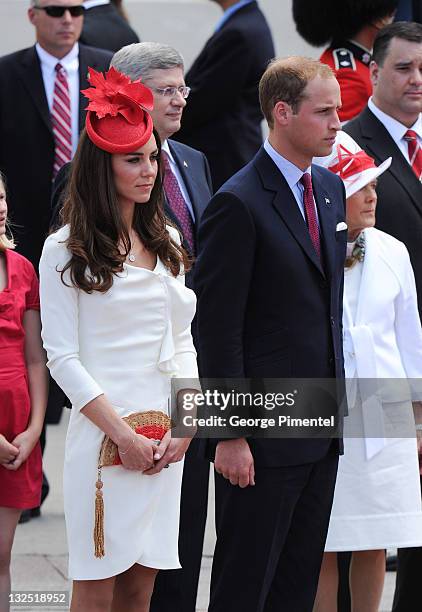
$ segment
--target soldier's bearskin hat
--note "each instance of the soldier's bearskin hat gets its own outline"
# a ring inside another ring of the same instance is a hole
[[[292,5],[294,19],[298,33],[309,43],[314,46],[321,46],[332,42],[333,40],[340,41],[349,39],[356,35],[363,26],[393,13],[397,8],[398,0],[293,0]]]

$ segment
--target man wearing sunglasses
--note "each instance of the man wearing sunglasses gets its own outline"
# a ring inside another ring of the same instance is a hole
[[[27,257],[37,267],[42,247],[49,225],[52,180],[61,166],[71,159],[76,149],[80,130],[83,126],[85,102],[81,99],[80,90],[88,87],[87,78],[88,65],[100,71],[107,69],[112,55],[106,51],[78,44],[78,40],[82,30],[84,9],[81,0],[31,0],[27,16],[35,29],[36,45],[0,58],[0,166],[6,175],[8,183],[10,214],[16,226],[14,231],[18,251]]]
[[[70,160],[76,149],[80,129],[84,123],[84,109],[87,102],[81,100],[79,90],[88,87],[87,77],[88,65],[101,72],[108,67],[112,53],[77,44],[83,23],[83,13],[82,0],[32,0],[28,12],[29,20],[35,28],[36,45],[0,58],[0,167],[7,177],[9,212],[14,225],[14,234],[18,251],[30,259],[37,270],[43,242],[48,231],[51,212],[50,202],[53,177],[62,163]],[[46,422],[58,422],[65,396],[51,380]],[[26,519],[39,514],[39,508],[26,513]],[[43,487],[43,499],[48,491],[48,482]]]

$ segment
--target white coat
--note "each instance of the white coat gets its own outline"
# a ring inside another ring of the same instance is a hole
[[[345,419],[345,453],[340,459],[338,476],[326,545],[326,551],[381,549],[387,547],[418,546],[422,545],[422,513],[417,451],[411,400],[421,400],[422,366],[422,332],[417,306],[416,290],[413,272],[405,245],[389,235],[373,228],[365,230],[365,253],[358,295],[352,295],[352,283],[348,282],[350,271],[345,276],[344,313],[343,318],[345,367],[350,415]],[[350,306],[357,300],[356,307]]]

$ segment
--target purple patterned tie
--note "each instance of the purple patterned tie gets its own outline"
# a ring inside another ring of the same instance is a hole
[[[194,232],[192,219],[186,203],[181,191],[176,177],[171,168],[167,152],[163,150],[162,153],[162,159],[164,167],[164,188],[167,199],[170,206],[177,219],[184,238],[192,252],[194,251]]]

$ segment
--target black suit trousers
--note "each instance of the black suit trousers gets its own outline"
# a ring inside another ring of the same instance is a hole
[[[199,440],[193,439],[185,456],[182,485],[179,536],[179,558],[183,569],[160,571],[157,576],[149,612],[195,612],[199,577],[202,557],[204,535],[207,512],[208,488],[210,465],[206,459],[198,457],[198,450]]]
[[[333,496],[338,463],[338,456],[333,446],[321,460],[307,464],[268,468],[256,468],[255,485],[242,489],[233,485],[221,475],[216,474],[216,516],[217,542],[213,561],[209,612],[312,612],[328,525]]]
[[[413,547],[411,548],[403,548],[398,550],[398,561],[396,583],[392,612],[414,612],[418,607],[417,603],[420,599],[420,589],[422,562],[422,547]],[[422,477],[421,479],[421,488],[422,486]]]

